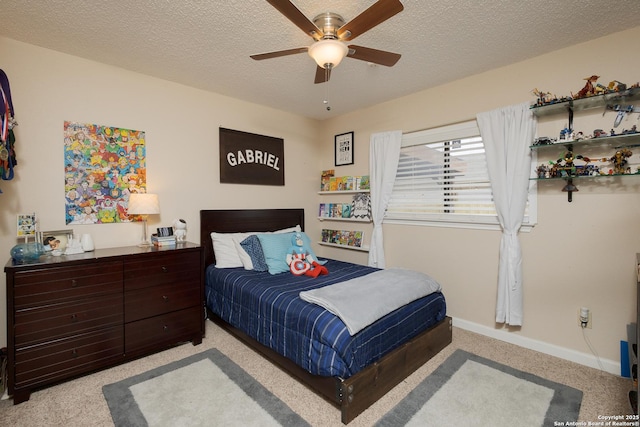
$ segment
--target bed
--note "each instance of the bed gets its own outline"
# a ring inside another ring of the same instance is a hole
[[[451,342],[451,319],[447,316],[444,296],[438,292],[413,302],[387,315],[351,336],[341,320],[321,307],[298,298],[300,291],[326,286],[374,272],[373,268],[332,260],[325,264],[330,273],[313,278],[287,273],[272,275],[267,272],[248,271],[243,268],[216,268],[211,233],[270,232],[296,226],[304,227],[304,209],[250,209],[246,210],[201,210],[200,215],[200,242],[204,249],[205,264],[205,302],[209,319],[227,330],[339,408],[342,423],[348,423]],[[318,336],[318,330],[330,329],[328,325],[338,329],[335,336],[327,340]],[[253,301],[243,299],[251,297],[251,292],[261,294]]]

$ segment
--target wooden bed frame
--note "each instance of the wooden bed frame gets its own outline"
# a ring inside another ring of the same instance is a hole
[[[451,318],[447,317],[434,326],[385,356],[377,362],[346,379],[334,377],[324,377],[311,374],[289,359],[284,357],[228,324],[206,309],[210,320],[215,322],[284,370],[305,384],[340,409],[342,423],[347,424],[449,344],[452,340]],[[235,232],[272,231],[297,225],[304,229],[304,209],[251,209],[249,210],[200,210],[200,244],[204,247],[205,268],[215,260],[210,232]]]

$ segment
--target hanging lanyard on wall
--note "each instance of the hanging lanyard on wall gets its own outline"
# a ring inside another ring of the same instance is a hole
[[[8,79],[4,71],[0,70],[0,93],[2,96],[2,101],[0,113],[0,178],[4,180],[11,180],[14,176],[14,172],[13,168],[16,163],[13,147],[15,139],[12,129],[15,124],[13,117],[14,113]]]

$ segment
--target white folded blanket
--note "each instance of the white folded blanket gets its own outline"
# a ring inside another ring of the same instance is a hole
[[[388,314],[412,301],[441,290],[440,284],[426,274],[406,269],[391,268],[374,272],[364,276],[316,289],[300,292],[299,297],[304,300],[321,306],[337,316],[345,323],[352,336],[365,327]]]

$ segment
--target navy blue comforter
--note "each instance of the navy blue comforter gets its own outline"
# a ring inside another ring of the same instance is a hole
[[[393,312],[351,337],[345,324],[337,317],[320,306],[306,302],[299,298],[299,292],[328,285],[374,272],[374,268],[329,259],[326,265],[330,274],[313,278],[286,273],[272,275],[267,272],[248,271],[241,268],[221,269],[209,266],[206,272],[206,303],[208,308],[225,321],[270,348],[290,359],[314,375],[348,378],[415,336],[444,319],[447,310],[444,295],[438,292],[415,301]]]

